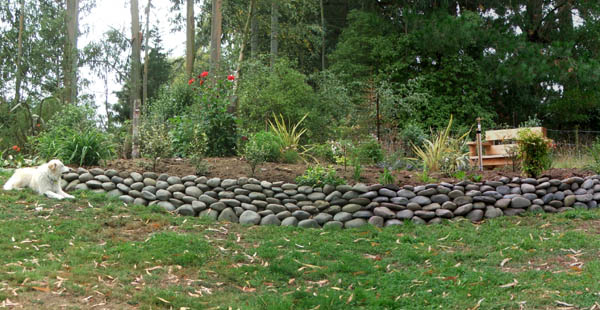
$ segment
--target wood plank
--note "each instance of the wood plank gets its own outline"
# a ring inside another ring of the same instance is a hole
[[[546,137],[546,128],[542,127],[530,127],[526,128],[519,128],[500,130],[489,130],[485,132],[485,140],[490,141],[494,141],[514,139],[518,136],[518,131],[525,129],[529,129],[535,133],[539,133]]]
[[[493,145],[486,149],[486,155],[503,155],[508,156],[509,151],[510,153],[511,148],[517,148],[517,144],[500,144],[498,145]]]

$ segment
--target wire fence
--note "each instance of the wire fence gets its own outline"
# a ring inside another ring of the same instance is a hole
[[[577,148],[591,145],[600,135],[600,131],[584,130],[565,130],[547,129],[547,134],[549,138],[555,141],[558,146],[571,147]]]

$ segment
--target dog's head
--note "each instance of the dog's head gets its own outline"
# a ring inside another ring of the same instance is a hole
[[[49,161],[47,165],[49,170],[56,175],[60,175],[63,173],[69,172],[70,170],[70,168],[65,166],[64,165],[60,160],[54,159],[54,160]]]

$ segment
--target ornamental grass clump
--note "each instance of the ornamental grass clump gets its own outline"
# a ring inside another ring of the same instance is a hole
[[[424,169],[429,172],[442,172],[450,174],[456,171],[468,168],[469,164],[469,160],[468,153],[465,149],[466,138],[470,131],[469,131],[458,137],[452,137],[450,133],[453,121],[452,115],[445,129],[432,134],[431,139],[425,139],[422,146],[412,145],[414,152],[423,165]]]
[[[533,132],[529,129],[523,129],[518,132],[517,144],[518,146],[518,158],[520,159],[522,172],[531,177],[536,177],[551,166],[550,145],[550,140],[546,139],[542,134]]]

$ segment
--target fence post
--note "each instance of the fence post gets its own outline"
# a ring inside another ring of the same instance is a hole
[[[482,156],[482,151],[481,132],[481,118],[479,117],[476,119],[477,121],[476,142],[477,144],[478,162],[478,165],[479,171],[483,171]]]

